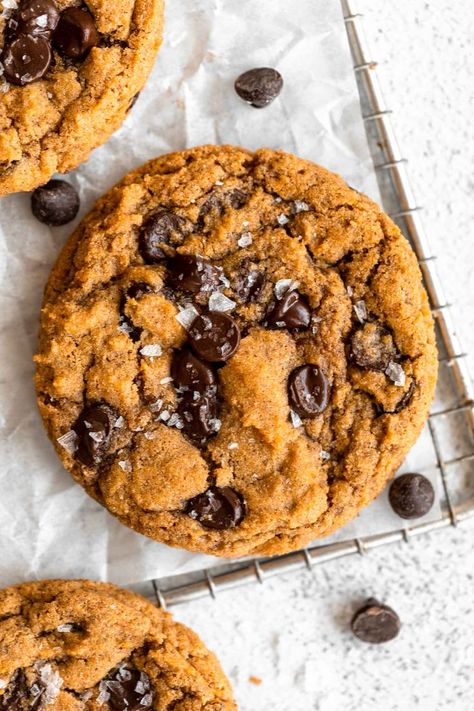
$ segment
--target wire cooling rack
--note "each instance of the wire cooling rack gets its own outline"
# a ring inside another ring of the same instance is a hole
[[[362,27],[362,16],[357,10],[355,1],[341,0],[360,96],[362,112],[384,208],[397,223],[414,248],[423,275],[435,322],[440,358],[438,391],[434,407],[428,419],[428,431],[432,441],[436,467],[441,481],[441,516],[435,520],[379,534],[328,544],[320,543],[286,555],[224,564],[199,572],[149,581],[134,587],[164,608],[203,597],[213,597],[225,590],[248,584],[263,583],[271,576],[289,573],[353,554],[364,555],[372,549],[396,542],[408,542],[414,537],[461,524],[474,516],[474,486],[472,474],[474,463],[474,392],[467,366],[466,356],[461,347],[452,321],[450,305],[446,301],[435,263],[436,258],[431,252],[421,221],[421,209],[415,202],[406,169],[406,162],[401,153],[391,124],[390,111],[385,104],[377,75],[376,62],[371,61]]]

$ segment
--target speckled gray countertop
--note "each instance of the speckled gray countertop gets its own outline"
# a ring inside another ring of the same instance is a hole
[[[343,559],[309,572],[270,581],[264,585],[221,594],[221,598],[176,607],[175,617],[191,625],[218,654],[234,684],[241,711],[467,711],[474,708],[474,566],[473,525],[374,552],[365,557]],[[450,300],[456,303],[457,322],[474,371],[473,227],[474,223],[474,93],[472,89],[474,4],[471,0],[416,2],[412,0],[359,0],[374,59],[378,61],[388,104],[396,111],[393,118],[398,137],[407,158],[418,201],[425,208],[424,220]],[[390,603],[398,611],[404,625],[399,638],[383,647],[370,647],[353,639],[347,626],[356,603],[373,594]],[[252,675],[263,680],[259,686],[248,680]]]

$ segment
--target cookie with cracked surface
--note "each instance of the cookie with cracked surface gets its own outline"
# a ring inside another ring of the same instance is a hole
[[[370,199],[350,189],[339,177],[314,164],[281,152],[207,146],[161,157],[132,173],[100,200],[68,242],[49,279],[44,299],[36,380],[39,406],[48,432],[66,468],[85,489],[125,524],[161,542],[223,556],[278,553],[294,549],[341,526],[381,492],[423,427],[435,386],[437,363],[433,324],[414,253],[395,226]]]
[[[112,3],[102,0],[20,0],[9,2],[0,17],[0,196],[14,192],[31,190],[47,182],[54,173],[63,173],[73,169],[86,159],[92,150],[103,143],[120,126],[145,82],[161,42],[163,11],[163,0],[117,0]]]
[[[140,596],[109,584],[86,581],[69,581],[55,580],[23,584],[0,591],[0,709],[23,711],[30,709],[47,709],[51,711],[168,711],[231,711],[236,709],[229,684],[215,656],[207,650],[196,634]]]

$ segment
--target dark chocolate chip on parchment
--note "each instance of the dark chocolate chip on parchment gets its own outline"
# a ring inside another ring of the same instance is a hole
[[[379,602],[373,598],[369,598],[366,602],[354,615],[351,622],[351,628],[353,633],[362,641],[373,644],[379,644],[387,642],[395,638],[399,633],[401,625],[400,620],[396,612],[390,607]]]

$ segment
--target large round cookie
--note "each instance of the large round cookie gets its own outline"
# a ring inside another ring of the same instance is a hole
[[[87,158],[92,149],[103,143],[121,124],[146,80],[161,41],[163,0],[86,0],[9,0],[0,5],[0,196],[17,191],[30,190],[45,182],[56,172],[65,172],[74,168]]]
[[[0,591],[0,710],[25,711],[32,709],[46,709],[56,711],[223,711],[235,710],[231,689],[214,655],[206,649],[196,634],[139,596],[111,585],[86,581],[43,581],[20,585]]]
[[[437,369],[433,325],[415,256],[395,225],[369,200],[327,170],[288,154],[267,150],[252,153],[239,148],[208,146],[161,157],[133,173],[101,199],[68,242],[51,275],[44,299],[36,380],[40,409],[48,432],[66,468],[87,491],[127,525],[161,542],[224,556],[277,553],[294,549],[343,525],[380,492],[420,433],[433,395]]]

